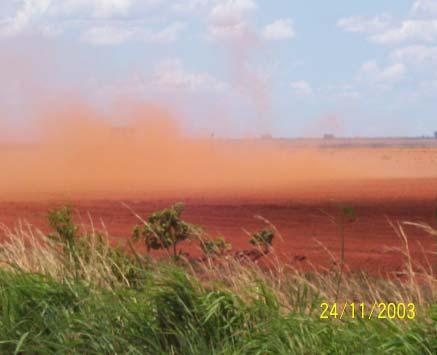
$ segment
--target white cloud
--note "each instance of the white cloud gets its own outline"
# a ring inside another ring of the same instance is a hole
[[[384,68],[382,68],[374,61],[369,61],[361,66],[357,75],[356,79],[360,82],[366,83],[384,88],[389,88],[401,81],[404,77],[407,71],[406,66],[402,63],[395,63]]]
[[[66,21],[87,19],[100,20],[105,20],[117,17],[127,17],[133,5],[137,0],[17,0],[18,5],[9,16],[0,17],[0,34],[8,36],[16,36],[25,33],[37,33],[52,36],[55,28],[57,33],[62,32],[62,26]],[[147,3],[157,0],[146,0]]]
[[[299,95],[302,96],[310,96],[313,94],[313,90],[311,86],[307,81],[301,80],[302,81],[297,81],[290,83],[290,87],[294,92],[294,93]]]
[[[234,40],[248,36],[250,33],[250,27],[247,23],[243,22],[232,25],[224,26],[216,26],[214,25],[209,27],[209,34],[210,38],[217,40]]]
[[[338,93],[338,97],[346,99],[357,99],[361,97],[361,94],[357,91],[353,91],[354,90],[350,91],[346,91]]]
[[[412,6],[412,10],[413,14],[432,16],[437,14],[437,1],[435,0],[416,0]]]
[[[386,31],[384,31],[371,37],[371,40],[377,43],[383,44],[402,43],[400,42],[410,41],[431,42],[437,40],[437,20],[406,20],[398,27],[392,28]]]
[[[411,45],[413,46],[409,46],[397,49],[391,52],[390,57],[394,62],[401,62],[410,65],[410,64],[418,67],[422,67],[428,64],[437,64],[437,46]]]
[[[223,40],[232,40],[248,36],[252,30],[249,22],[249,18],[257,9],[256,3],[252,0],[225,0],[223,1],[217,1],[209,13],[208,24],[208,29],[209,35],[212,39]]]
[[[380,16],[376,16],[372,18],[368,18],[356,16],[348,17],[337,20],[337,26],[345,31],[349,32],[362,33],[373,33],[381,31],[387,29],[392,21],[390,16],[384,14]]]
[[[181,23],[175,23],[169,25],[163,29],[157,31],[145,30],[138,26],[95,26],[84,31],[81,36],[81,40],[84,42],[95,45],[117,45],[125,42],[134,40],[137,41],[143,41],[147,43],[160,44],[164,44],[173,42],[177,40],[182,32],[185,28],[185,25]]]
[[[158,0],[8,0],[16,2],[16,6],[4,7],[5,11],[0,14],[0,35],[12,37],[24,34],[36,34],[52,37],[71,30],[81,33],[80,39],[95,44],[117,44],[134,38],[149,43],[168,43],[177,40],[184,29],[184,25],[180,23],[174,23],[161,30],[147,30],[141,27],[152,24],[155,26],[159,23],[173,19],[177,16],[191,16],[195,14],[206,17],[208,30],[210,37],[221,39],[240,37],[254,32],[250,24],[250,16],[258,10],[255,0],[176,0],[172,1]],[[108,38],[113,34],[114,38]]]
[[[369,40],[375,43],[382,44],[398,44],[406,42],[414,43],[421,42],[430,43],[437,40],[437,0],[416,0],[413,5],[409,17],[401,21],[394,21],[390,16],[385,14],[369,18],[356,16],[343,18],[338,20],[337,26],[348,32],[362,33],[369,34]]]
[[[186,26],[182,23],[174,23],[159,31],[155,32],[149,31],[145,32],[142,36],[145,42],[150,43],[162,44],[169,43],[176,41],[184,30]]]
[[[88,17],[103,18],[110,18],[116,16],[127,16],[135,0],[51,0],[51,5],[50,9],[51,15],[58,16],[65,16],[80,15]]]
[[[435,96],[437,92],[437,79],[432,79],[421,82],[419,85],[419,88],[421,95],[426,96],[431,96],[435,97]]]
[[[29,28],[29,27],[35,19],[44,15],[48,10],[51,4],[51,0],[25,0],[13,16],[8,17],[2,19],[1,24],[0,31],[2,35],[8,36],[12,36],[16,35],[25,30]]]
[[[388,89],[401,82],[409,72],[408,81],[409,85],[417,85],[422,78],[435,78],[437,61],[437,0],[415,0],[408,14],[402,19],[395,19],[387,15],[382,15],[371,18],[355,17],[344,18],[337,21],[337,26],[346,31],[367,34],[369,40],[374,43],[394,47],[386,58],[387,64],[379,66],[376,61],[370,61],[362,65],[358,71],[355,78],[357,82],[381,89]]]
[[[193,13],[205,8],[212,3],[212,0],[175,0],[171,7],[174,11],[181,13]]]
[[[226,84],[207,73],[193,73],[185,70],[180,60],[176,59],[177,60],[169,60],[165,61],[156,67],[153,77],[153,82],[157,88],[165,90],[172,90],[179,89],[197,92],[202,91],[223,91],[228,87]]]
[[[224,0],[217,3],[212,9],[210,14],[210,18],[213,23],[217,25],[227,26],[228,25],[234,25],[243,21],[246,16],[254,12],[257,8],[256,3],[252,0]]]
[[[279,19],[268,25],[263,28],[262,33],[262,37],[266,40],[285,40],[293,38],[295,35],[295,31],[293,25],[292,19]]]
[[[330,85],[326,86],[322,89],[319,91],[322,91],[323,95],[327,97],[331,97],[335,99],[357,99],[361,97],[361,96],[360,92],[356,90],[356,89],[353,85],[349,84],[337,84],[333,85]]]
[[[81,39],[83,41],[95,45],[115,45],[120,44],[132,38],[136,31],[132,29],[127,29],[108,26],[103,26],[101,27],[94,27],[90,28],[83,32]]]
[[[62,27],[58,25],[50,24],[40,25],[39,30],[40,34],[44,37],[51,38],[57,37],[61,35],[64,31]]]

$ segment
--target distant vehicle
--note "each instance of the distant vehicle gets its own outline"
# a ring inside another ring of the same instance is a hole
[[[323,139],[328,140],[334,139],[336,137],[332,134],[324,134]]]
[[[265,134],[261,136],[261,139],[266,140],[272,140],[273,138],[271,134]]]
[[[437,131],[435,131],[434,134],[434,138],[436,138],[437,140]]]

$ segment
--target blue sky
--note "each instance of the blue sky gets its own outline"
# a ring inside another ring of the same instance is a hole
[[[0,118],[13,124],[24,125],[39,98],[57,100],[58,96],[78,92],[103,110],[110,111],[113,100],[127,98],[162,104],[180,118],[188,129],[198,133],[214,132],[218,135],[233,135],[269,133],[287,137],[320,135],[327,131],[346,136],[431,135],[437,128],[437,0],[336,1],[240,0],[5,0],[0,3],[0,69],[4,84],[0,92]]]

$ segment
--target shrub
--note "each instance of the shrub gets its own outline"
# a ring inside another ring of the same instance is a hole
[[[77,237],[77,233],[78,229],[72,222],[71,207],[62,207],[61,209],[55,210],[50,210],[48,217],[50,227],[56,232],[53,234],[48,234],[49,238],[57,242],[61,243],[64,247],[65,252],[71,251],[75,248],[75,244]]]
[[[110,246],[107,238],[100,233],[96,232],[89,234],[85,232],[81,233],[79,228],[74,223],[72,217],[72,211],[70,207],[63,207],[49,212],[49,225],[55,231],[47,236],[54,244],[54,248],[59,252],[64,268],[67,273],[73,273],[76,278],[80,278],[84,276],[85,270],[90,268],[91,266],[99,263],[95,258],[104,256],[110,263],[108,266],[113,276],[118,280],[124,279],[134,286],[138,277],[139,269],[135,265],[134,261],[122,250],[116,247]]]
[[[72,220],[72,213],[70,207],[63,207],[59,209],[50,210],[48,217],[50,227],[54,230],[54,233],[48,234],[48,238],[55,242],[57,245],[61,245],[64,262],[64,266],[68,269],[73,268],[77,278],[80,266],[77,243],[78,239],[78,228],[74,224]]]
[[[256,246],[258,246],[262,248],[265,254],[267,254],[270,250],[274,237],[274,232],[270,230],[266,229],[259,232],[255,233],[251,235],[250,243]]]
[[[134,226],[133,235],[134,240],[144,239],[148,251],[153,250],[166,249],[168,253],[172,249],[174,258],[178,257],[177,246],[180,242],[188,239],[194,236],[196,232],[199,228],[184,221],[180,218],[184,209],[184,204],[178,203],[171,207],[154,213],[148,217],[147,222],[140,226]]]
[[[216,256],[222,256],[226,254],[226,252],[230,251],[232,248],[231,244],[226,241],[224,237],[221,236],[214,239],[210,239],[202,240],[200,242],[200,246],[202,250],[207,257]]]

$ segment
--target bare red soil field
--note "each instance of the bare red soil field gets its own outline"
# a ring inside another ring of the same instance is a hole
[[[127,116],[136,118],[128,132],[116,130],[105,120],[98,119],[93,111],[76,109],[46,116],[41,123],[40,141],[37,145],[0,147],[0,222],[11,227],[21,218],[46,231],[48,209],[67,203],[73,205],[85,224],[89,223],[88,212],[98,228],[102,219],[111,238],[123,242],[130,237],[133,226],[139,222],[130,209],[122,205],[122,201],[144,218],[151,212],[179,201],[186,203],[185,219],[202,226],[213,236],[223,235],[232,243],[234,250],[249,249],[248,234],[266,226],[254,216],[260,215],[274,224],[282,236],[275,239],[274,244],[277,254],[297,266],[313,264],[328,267],[333,263],[324,247],[338,256],[340,242],[338,228],[327,215],[335,215],[341,203],[355,207],[358,219],[346,227],[346,261],[350,268],[378,272],[400,270],[404,263],[401,253],[386,250],[403,245],[388,222],[407,221],[432,223],[437,195],[437,139],[372,139],[314,140],[260,139],[229,140],[188,138],[171,119],[159,111],[140,108]],[[431,251],[436,251],[436,240],[417,229],[408,227],[409,246],[415,259],[423,264]],[[199,253],[196,246],[185,243],[183,248],[191,254]]]
[[[181,196],[172,199],[150,200],[140,199],[72,200],[66,201],[0,202],[0,222],[12,227],[20,218],[47,231],[47,214],[49,209],[68,203],[74,206],[78,223],[89,225],[89,213],[96,228],[102,228],[101,221],[115,241],[124,242],[131,234],[133,225],[140,223],[129,208],[125,207],[122,202],[126,203],[131,209],[144,218],[150,213],[178,201],[186,202],[185,217],[188,221],[205,227],[212,236],[223,235],[232,243],[234,250],[250,249],[246,232],[253,232],[267,225],[255,216],[262,216],[276,226],[282,237],[277,237],[274,242],[275,250],[288,262],[298,267],[311,265],[332,267],[332,261],[324,247],[338,257],[340,244],[338,228],[327,215],[335,215],[341,203],[356,208],[357,220],[346,226],[346,263],[353,270],[364,270],[374,273],[400,271],[406,261],[400,253],[389,249],[403,247],[403,243],[388,222],[409,221],[435,224],[434,211],[436,205],[437,179],[422,179],[381,179],[345,182],[332,184],[326,182],[310,185],[289,195],[277,195],[271,198],[198,198],[192,199]],[[431,253],[436,251],[437,239],[414,227],[406,226],[411,254],[417,262],[426,265],[425,259],[435,263],[435,257]],[[186,243],[181,247],[192,255],[198,254],[197,246]]]

